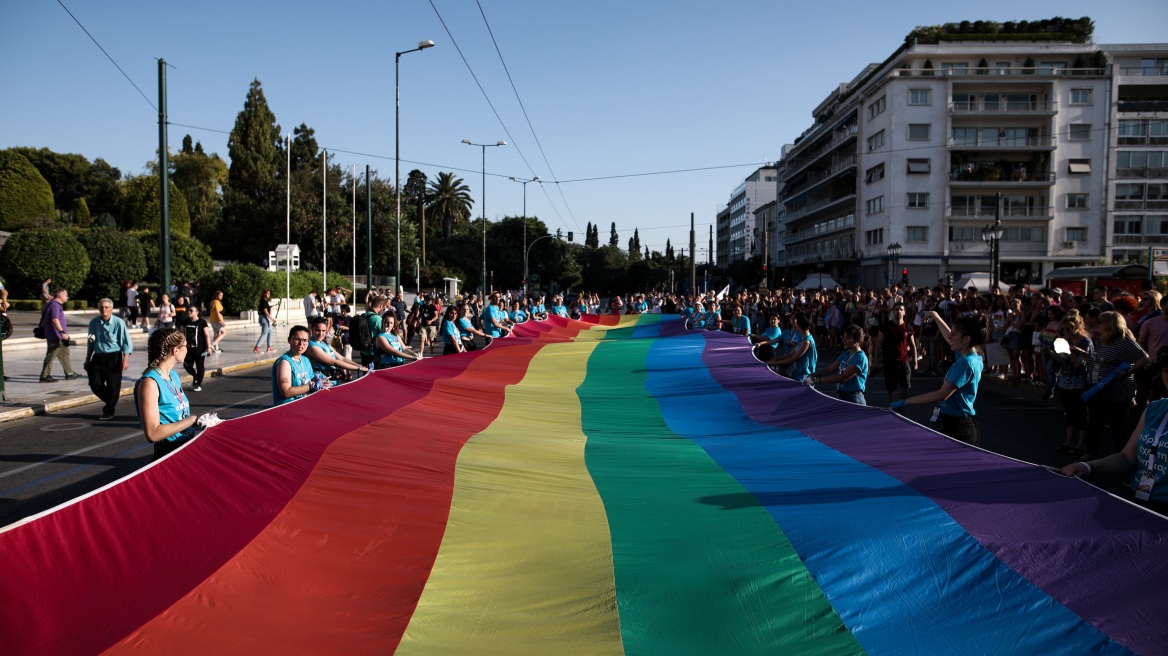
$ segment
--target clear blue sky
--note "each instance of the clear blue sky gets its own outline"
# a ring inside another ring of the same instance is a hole
[[[615,220],[623,246],[637,226],[643,244],[662,251],[668,237],[678,249],[688,241],[689,213],[696,214],[699,247],[703,248],[716,212],[746,175],[781,151],[811,123],[810,112],[836,84],[852,79],[866,64],[884,60],[915,26],[981,19],[998,21],[1091,16],[1099,43],[1168,43],[1168,2],[1149,0],[945,3],[907,1],[822,4],[755,1],[645,1],[425,0],[311,2],[106,0],[62,0],[147,98],[143,98],[55,0],[5,0],[0,6],[0,147],[23,145],[104,158],[127,174],[137,174],[156,154],[157,57],[168,60],[170,148],[176,150],[187,133],[226,159],[226,133],[231,129],[253,78],[261,80],[270,107],[287,133],[302,122],[315,129],[318,142],[344,167],[370,165],[392,180],[394,161],[394,53],[431,38],[437,47],[402,56],[402,172],[454,170],[471,186],[477,216],[482,197],[481,150],[460,143],[508,141],[509,146],[488,149],[486,211],[490,219],[522,214],[522,187],[507,176],[560,180],[560,184],[527,185],[528,215],[581,236],[587,221],[600,224],[602,242]],[[530,122],[530,128],[488,32],[488,23]],[[481,93],[463,57],[487,94]]]

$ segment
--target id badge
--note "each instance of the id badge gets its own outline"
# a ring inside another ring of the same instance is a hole
[[[1142,501],[1148,501],[1153,488],[1155,484],[1155,478],[1152,472],[1146,471],[1142,475],[1135,491],[1135,499]]]
[[[930,419],[930,422],[934,423],[938,423],[941,410],[940,405],[934,407],[934,409]]]

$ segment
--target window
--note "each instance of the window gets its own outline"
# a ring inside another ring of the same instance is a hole
[[[908,124],[908,140],[929,140],[930,130],[930,124]]]
[[[1023,242],[1032,241],[1043,241],[1045,238],[1045,229],[1042,227],[1008,227],[1004,237],[1004,241],[1019,241]]]
[[[1055,62],[1048,61],[1039,63],[1038,73],[1044,75],[1051,75],[1056,74],[1067,67],[1066,62]]]
[[[968,62],[960,62],[948,63],[942,62],[941,67],[944,75],[964,75],[968,74]]]
[[[1119,122],[1117,143],[1120,145],[1142,145],[1146,143],[1147,129],[1147,123],[1141,119],[1121,119]]]
[[[885,135],[884,130],[881,130],[868,138],[867,142],[869,151],[872,151],[883,146],[885,142]]]
[[[886,96],[882,96],[868,106],[868,116],[869,120],[883,113],[886,108]]]
[[[883,228],[878,228],[880,229],[869,230],[865,232],[865,242],[867,246],[877,245],[881,245],[884,243]]]
[[[961,146],[976,146],[978,143],[978,132],[976,128],[959,128],[955,127],[952,130],[954,145]]]
[[[884,200],[883,195],[875,198],[871,199],[866,202],[866,209],[868,214],[873,214],[882,212],[884,209]]]
[[[1076,209],[1083,210],[1088,209],[1089,198],[1089,194],[1085,193],[1069,193],[1067,196],[1067,209]]]
[[[929,193],[908,193],[906,206],[910,209],[927,209],[929,202]]]
[[[1091,137],[1091,124],[1071,124],[1069,127],[1069,132],[1068,136],[1069,140],[1076,141],[1089,140]]]
[[[954,242],[970,242],[981,241],[980,232],[980,228],[968,227],[949,227],[949,241]]]
[[[1168,75],[1168,58],[1146,58],[1141,60],[1141,75],[1148,76],[1157,76]]]
[[[1114,231],[1116,235],[1143,235],[1143,215],[1120,215],[1115,218],[1114,223]]]
[[[1083,242],[1087,241],[1087,227],[1066,227],[1066,241],[1077,242]]]
[[[911,242],[928,242],[928,226],[906,226],[906,241]]]
[[[924,106],[931,104],[929,89],[909,89],[909,105]]]
[[[1072,89],[1070,101],[1072,105],[1088,105],[1092,104],[1092,89],[1086,88],[1084,89]]]
[[[907,159],[907,172],[910,174],[926,174],[930,173],[931,167],[931,160],[927,159]]]
[[[1068,162],[1068,173],[1073,174],[1082,175],[1091,173],[1091,165],[1089,159],[1070,159]]]
[[[1144,184],[1140,183],[1117,183],[1115,187],[1115,200],[1120,201],[1142,201],[1144,197]]]
[[[870,184],[871,183],[883,179],[885,174],[885,163],[881,163],[868,169],[865,174],[865,182]]]
[[[1146,198],[1149,201],[1160,201],[1168,199],[1168,183],[1150,183],[1147,185]],[[1150,210],[1153,206],[1149,204]],[[1156,207],[1162,207],[1162,205],[1157,205]]]
[[[1011,67],[1011,62],[995,62],[994,65],[995,74],[1002,75],[1006,75],[1010,73]]]

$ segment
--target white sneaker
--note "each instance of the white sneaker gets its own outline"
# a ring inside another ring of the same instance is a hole
[[[192,391],[199,392],[203,391],[200,385],[194,385],[192,389]]]

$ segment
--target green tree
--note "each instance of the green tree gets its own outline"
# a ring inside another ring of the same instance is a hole
[[[155,175],[143,175],[126,181],[125,203],[122,212],[125,227],[130,230],[147,230],[158,232],[161,224],[161,207],[159,178]],[[169,181],[169,213],[171,233],[189,236],[191,231],[191,222],[185,197],[179,190],[174,181]]]
[[[223,211],[222,189],[227,184],[228,172],[227,164],[216,154],[207,155],[198,141],[193,144],[190,135],[185,135],[182,150],[170,159],[172,169],[170,179],[184,198],[190,221],[190,234],[203,241],[209,240],[219,229]]]
[[[75,219],[76,223],[79,227],[86,228],[90,227],[92,223],[92,218],[86,201],[84,197],[78,199],[75,214]]]
[[[92,216],[98,216],[103,213],[116,214],[122,206],[122,198],[121,173],[119,169],[110,165],[104,159],[97,157],[91,165],[81,185],[80,193],[86,200]]]
[[[145,254],[139,241],[129,233],[107,228],[95,228],[76,231],[84,245],[91,264],[82,292],[85,297],[95,301],[103,297],[116,298],[125,280],[142,281],[146,274]]]
[[[52,191],[49,184],[28,159],[19,153],[10,151],[0,151],[0,230],[14,231],[40,224],[47,225],[52,223],[56,215]]]
[[[172,279],[178,281],[200,281],[213,271],[213,262],[209,248],[196,238],[172,233],[171,240],[171,271]],[[143,250],[146,267],[145,280],[161,281],[160,269],[161,263],[159,234],[155,231],[137,231],[130,234],[139,241]]]
[[[41,282],[47,278],[52,278],[54,283],[75,291],[80,289],[90,269],[90,261],[85,248],[71,231],[63,229],[26,229],[13,234],[0,250],[0,273],[4,278],[12,296],[34,298],[39,291]]]
[[[284,209],[282,184],[284,153],[280,128],[264,97],[261,83],[256,79],[251,84],[243,108],[238,115],[228,142],[229,157],[228,184],[224,191],[224,229],[218,231],[211,248],[235,259],[258,261],[276,244],[284,240]]]
[[[429,214],[443,224],[445,242],[449,242],[457,224],[469,219],[473,205],[469,188],[465,183],[452,172],[439,172],[437,180],[430,181],[429,206]]]
[[[55,207],[63,212],[70,213],[74,211],[76,202],[82,195],[81,186],[91,163],[82,155],[57,153],[47,148],[38,148],[18,147],[11,150],[21,154],[38,170],[51,189]]]
[[[610,230],[609,246],[614,247],[618,247],[620,242],[618,233],[616,229],[615,222],[612,222]]]

